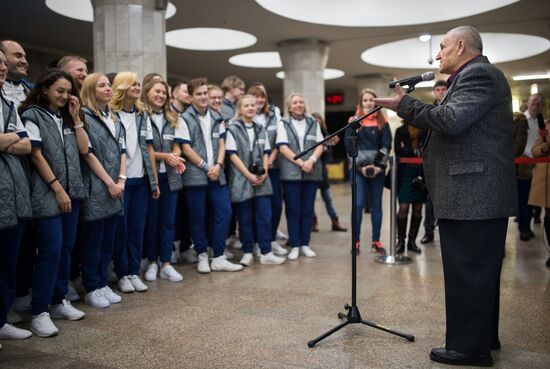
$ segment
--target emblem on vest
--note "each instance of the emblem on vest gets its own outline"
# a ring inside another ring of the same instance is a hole
[[[168,134],[164,134],[163,136],[163,140],[174,140],[174,135]]]
[[[65,128],[63,131],[64,135],[69,135],[74,134],[72,130],[69,128]]]

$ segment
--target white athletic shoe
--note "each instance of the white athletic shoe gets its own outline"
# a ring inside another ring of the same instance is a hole
[[[122,297],[112,291],[112,289],[108,286],[106,286],[100,289],[100,290],[104,297],[108,300],[110,304],[114,304],[119,303],[122,301]]]
[[[197,271],[200,273],[210,273],[211,269],[209,263],[209,257],[207,253],[208,252],[204,252],[200,254],[199,253],[198,258]]]
[[[250,265],[253,261],[253,254],[251,253],[244,253],[239,263],[245,266],[250,266]]]
[[[129,279],[135,290],[135,291],[140,292],[144,292],[148,290],[148,286],[143,282],[139,276],[135,275],[131,275],[130,274]]]
[[[241,271],[243,268],[243,266],[239,264],[235,264],[228,261],[224,255],[212,259],[211,266],[212,271],[231,271],[229,272],[237,271]]]
[[[68,300],[64,299],[61,304],[51,305],[50,308],[50,314],[52,318],[57,319],[65,319],[73,321],[79,320],[85,317],[85,313],[75,308],[71,304]]]
[[[191,248],[189,248],[181,253],[180,256],[185,262],[190,263],[197,263],[198,261],[198,259],[195,251]]]
[[[160,278],[162,279],[166,279],[172,282],[181,282],[183,279],[182,275],[176,271],[176,269],[171,265],[167,265],[163,267],[162,267],[160,271]]]
[[[171,254],[171,261],[169,261],[173,264],[177,264],[179,260],[178,256],[178,252],[177,254],[176,250],[173,250]]]
[[[300,249],[301,254],[307,257],[311,258],[316,257],[316,253],[308,246],[301,246]]]
[[[286,240],[288,239],[288,235],[287,235],[283,232],[279,230],[277,230],[276,237],[277,239],[282,240]]]
[[[298,247],[292,247],[290,253],[288,255],[288,259],[291,260],[296,260],[299,256],[299,251],[300,251]]]
[[[288,253],[288,251],[277,242],[276,241],[272,241],[271,244],[272,250],[274,254],[280,256],[287,255]]]
[[[130,293],[135,292],[135,289],[129,278],[129,276],[123,276],[118,282],[118,287],[121,292],[126,293]]]
[[[284,257],[276,256],[273,252],[269,252],[269,253],[261,255],[260,260],[260,264],[282,264],[286,261]]]
[[[259,245],[258,243],[254,243],[253,248],[253,255],[258,259],[260,258],[262,254],[261,253],[261,249],[260,251]]]
[[[105,308],[110,306],[110,302],[109,301],[102,293],[100,289],[97,289],[93,291],[86,294],[84,299],[85,303],[93,307],[100,308]]]
[[[30,326],[30,330],[36,335],[40,337],[49,337],[56,336],[59,332],[57,328],[52,321],[48,312],[44,312],[40,314],[32,316],[32,320]]]
[[[20,340],[29,338],[32,336],[32,332],[27,330],[18,328],[10,324],[6,323],[4,326],[0,328],[0,339]]]
[[[79,294],[75,288],[73,282],[71,281],[69,281],[68,286],[68,291],[65,297],[68,301],[76,301],[80,299],[80,295]]]
[[[13,306],[13,310],[21,312],[27,311],[31,311],[32,310],[31,301],[32,300],[30,295],[28,295],[21,297],[17,297],[15,298]]]
[[[8,311],[6,319],[7,323],[12,324],[16,324],[21,322],[22,320],[21,316],[14,311],[13,308]]]
[[[150,264],[149,265],[145,273],[144,277],[146,281],[156,281],[159,269],[158,264],[154,262]]]

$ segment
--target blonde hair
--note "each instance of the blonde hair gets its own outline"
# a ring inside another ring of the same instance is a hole
[[[373,89],[368,88],[364,88],[360,93],[359,95],[359,99],[358,104],[356,108],[356,115],[361,115],[365,113],[366,113],[363,109],[362,103],[363,95],[367,93],[371,95],[375,98],[377,98],[378,97],[376,93]],[[375,114],[377,114],[377,122],[379,126],[383,126],[386,122],[386,118],[382,111],[379,111]]]
[[[153,114],[153,109],[148,100],[147,96],[150,91],[155,85],[159,84],[164,86],[166,93],[166,100],[162,109],[163,112],[170,125],[173,128],[177,126],[178,120],[178,114],[171,108],[170,104],[169,93],[170,89],[168,84],[164,81],[160,81],[152,79],[143,87],[141,95],[141,101],[144,107],[144,111],[151,115]]]
[[[232,76],[227,76],[223,81],[221,85],[221,89],[222,88],[224,92],[227,92],[234,88],[240,88],[244,89],[245,88],[245,84],[243,80],[237,76],[231,75]]]
[[[304,115],[307,114],[307,105],[303,94],[296,92],[292,92],[288,97],[285,103],[285,112],[287,116],[290,116],[289,107],[290,109],[291,100],[295,97],[300,97],[304,102]]]
[[[88,108],[101,118],[102,112],[98,103],[97,100],[95,91],[100,78],[103,77],[107,78],[104,74],[100,73],[92,73],[85,78],[82,85],[80,92],[80,98],[83,106]],[[111,117],[115,123],[117,120],[111,115]]]
[[[242,101],[246,99],[253,99],[255,103],[255,101],[256,97],[250,94],[247,94],[240,97],[237,102],[235,111],[235,115],[233,118],[233,120],[242,120],[242,115],[240,111],[240,110],[242,106]]]
[[[124,71],[117,74],[113,82],[112,87],[113,91],[113,95],[109,104],[110,108],[115,112],[121,111],[123,108],[123,104],[127,94],[127,92],[134,83],[139,82],[137,74],[133,72],[128,71]],[[144,109],[142,102],[138,99],[134,102],[134,106],[138,113],[141,113]]]
[[[214,90],[217,90],[223,93],[223,89],[219,86],[214,84],[208,84],[207,87],[208,93],[209,93]]]
[[[257,85],[253,85],[255,86],[252,86],[248,89],[247,94],[252,95],[256,97],[261,96],[265,98],[265,103],[263,108],[262,109],[262,114],[267,115],[269,112],[269,107],[267,94],[266,89],[261,86]]]
[[[63,69],[70,63],[74,61],[79,61],[84,63],[85,65],[87,62],[88,61],[84,58],[79,56],[73,55],[67,55],[69,56],[65,56],[60,59],[57,64],[57,68]]]

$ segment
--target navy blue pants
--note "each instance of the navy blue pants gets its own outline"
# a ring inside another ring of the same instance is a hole
[[[91,292],[97,289],[102,288],[108,285],[109,267],[114,251],[115,231],[119,216],[113,216],[99,220],[87,222],[82,224],[80,237],[82,247],[80,251],[81,260],[80,261],[83,284],[87,292]]]
[[[236,204],[239,229],[239,236],[240,240],[243,245],[242,249],[244,253],[251,253],[252,251],[255,238],[257,239],[262,255],[271,252],[271,243],[272,239],[271,234],[271,196],[260,196]]]
[[[38,315],[48,310],[48,304],[60,304],[65,297],[68,291],[68,283],[70,274],[71,262],[71,256],[76,239],[80,202],[72,200],[72,211],[58,216],[35,220],[37,236],[37,243],[38,251],[36,259],[32,288],[32,315]]]
[[[133,275],[139,275],[143,245],[143,241],[144,231],[147,214],[147,209],[150,197],[148,184],[145,177],[137,179],[133,178],[127,180],[124,193],[124,236],[122,240],[118,240],[115,245],[115,258],[114,256],[115,266],[114,270],[120,280],[123,276]]]
[[[16,276],[16,297],[28,296],[32,285],[34,271],[34,267],[36,260],[36,243],[37,245],[36,229],[34,220],[27,220],[25,230],[19,249],[19,254],[17,259]]]
[[[272,218],[271,222],[272,236],[272,241],[276,241],[277,231],[279,226],[282,213],[283,199],[281,183],[280,178],[280,173],[279,169],[271,169],[268,171],[273,191],[273,195],[271,197],[271,204]]]
[[[282,181],[282,185],[284,190],[284,194],[287,223],[290,244],[292,247],[309,246],[314,209],[315,196],[320,182],[308,181]]]
[[[155,262],[159,260],[162,263],[170,262],[173,248],[173,244],[175,232],[175,225],[176,209],[179,192],[177,191],[171,192],[169,188],[168,179],[166,173],[161,173],[159,176],[159,185],[161,194],[159,199],[150,199],[149,204],[144,239],[147,258],[151,262]]]
[[[427,201],[425,205],[425,215],[424,224],[425,234],[427,235],[431,235],[433,236],[435,228],[435,219],[433,205],[430,194],[428,193],[427,197]]]
[[[531,229],[530,225],[532,218],[533,213],[532,208],[528,203],[529,196],[531,184],[531,179],[526,180],[522,179],[517,179],[518,205],[518,227],[521,232],[529,231]]]
[[[373,178],[366,178],[359,174],[357,174],[357,187],[356,210],[356,219],[357,225],[355,234],[356,240],[360,240],[360,235],[363,212],[366,203],[370,203],[371,209],[372,241],[379,241],[382,222],[382,200],[385,178],[385,174],[382,173]]]
[[[26,220],[19,220],[18,226],[0,230],[0,328],[6,323],[7,314],[13,303],[15,297],[16,281],[16,268],[19,249],[25,229]]]
[[[210,181],[207,186],[186,187],[185,192],[190,217],[189,220],[191,227],[191,233],[194,244],[194,250],[199,254],[204,253],[209,245],[207,233],[207,223],[206,212],[207,204],[210,204],[213,215],[213,227],[211,235],[211,246],[213,250],[213,256],[216,257],[223,255],[225,248],[225,240],[228,233],[231,216],[231,205],[227,186],[221,186],[219,181],[214,182]]]

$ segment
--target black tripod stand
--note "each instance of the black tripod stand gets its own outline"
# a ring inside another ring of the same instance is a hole
[[[356,182],[357,164],[356,160],[358,155],[357,144],[357,130],[360,126],[360,122],[365,118],[382,109],[377,107],[362,116],[356,118],[347,125],[327,137],[321,142],[307,150],[298,154],[293,159],[296,160],[314,149],[347,129],[352,129],[352,133],[348,140],[348,154],[352,159],[352,211],[352,285],[352,302],[351,306],[346,303],[345,308],[348,314],[338,313],[338,318],[347,320],[346,321],[326,332],[320,336],[308,342],[308,347],[313,347],[320,341],[348,325],[348,324],[359,323],[405,338],[409,341],[413,342],[415,340],[414,336],[393,330],[362,319],[358,308],[356,304],[356,291],[357,287],[356,283],[357,275],[357,249],[356,245],[357,241],[356,232],[357,223],[355,214],[356,206],[357,187]]]

